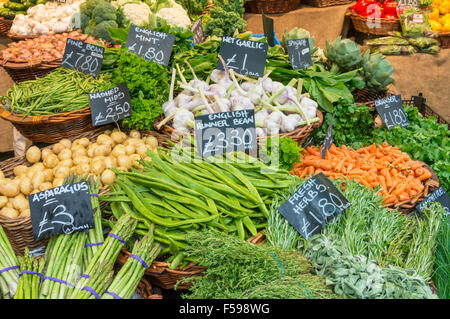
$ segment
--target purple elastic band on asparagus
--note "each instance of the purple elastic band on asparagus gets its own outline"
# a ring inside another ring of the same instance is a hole
[[[1,273],[11,270],[13,270],[21,267],[17,265],[18,266],[13,266],[5,268],[0,270],[0,274],[3,274]]]
[[[135,259],[141,263],[146,270],[148,267],[148,266],[143,259],[142,260],[139,256],[132,254],[131,253],[130,258],[134,258]]]
[[[98,197],[100,196],[97,194],[92,193],[93,194],[89,194],[91,195],[89,196]]]
[[[91,293],[96,299],[100,299],[100,296],[96,293],[97,292],[90,287],[86,286],[84,287],[80,290],[85,290]]]
[[[41,280],[43,281],[47,280],[46,279],[56,282],[67,285],[70,287],[75,288],[75,285],[72,284],[68,282],[57,278],[46,276]]]
[[[116,299],[123,299],[121,297],[114,293],[112,292],[106,291],[104,292],[112,296]]]
[[[23,270],[19,275],[20,278],[23,274],[33,274],[39,276],[41,278],[42,278],[42,274],[36,272],[25,270]]]
[[[103,242],[99,242],[101,243],[88,243],[83,246],[85,247],[89,247],[94,246],[103,245]]]
[[[124,244],[124,245],[127,243],[118,236],[112,233],[109,233],[108,236],[112,237],[118,240]]]
[[[82,277],[88,279],[90,278],[90,276],[86,274],[83,274],[79,277]]]

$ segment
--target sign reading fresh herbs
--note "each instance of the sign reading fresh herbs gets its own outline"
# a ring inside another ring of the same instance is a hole
[[[95,77],[98,76],[101,69],[104,55],[104,48],[93,44],[85,43],[85,42],[68,38],[66,41],[65,51],[64,52],[62,61],[61,66],[81,72],[85,74],[89,74]]]
[[[239,74],[257,77],[263,77],[268,49],[268,45],[267,43],[248,40],[225,36],[222,39],[220,51],[220,55],[224,60],[228,68],[232,69]],[[217,68],[221,70],[225,70],[220,60],[218,62]]]
[[[193,33],[193,42],[196,46],[197,45],[204,42],[206,38],[204,34],[202,22],[202,18],[200,18],[194,22],[191,28],[191,32]]]
[[[125,46],[129,51],[134,52],[139,56],[144,58],[146,60],[166,66],[168,65],[172,52],[175,39],[174,35],[143,28],[132,25],[129,32]]]
[[[441,186],[435,191],[429,195],[426,199],[416,206],[416,208],[419,212],[423,212],[423,209],[427,203],[435,202],[439,202],[442,206],[446,212],[446,216],[450,216],[450,197],[446,192],[443,186]]]
[[[256,132],[255,125],[254,110],[240,110],[238,111],[224,112],[205,115],[195,117],[195,135],[198,153],[205,157],[236,151],[250,151],[250,155],[256,156],[257,147]]]
[[[323,173],[319,173],[308,180],[285,202],[278,208],[279,211],[286,220],[306,239],[308,239],[315,234],[319,233],[324,226],[333,218],[345,210],[351,205],[343,195]]]
[[[404,127],[409,125],[410,123],[403,108],[403,103],[400,95],[392,96],[374,101],[376,109],[387,129],[390,130],[397,125],[400,125],[400,127]]]
[[[114,88],[106,91],[98,92],[89,94],[89,101],[93,126],[97,126],[112,123],[124,118],[131,116],[131,101],[128,88],[125,81]]]
[[[30,209],[33,233],[35,240],[40,240],[54,235],[71,233],[75,231],[79,231],[94,228],[93,214],[91,204],[91,199],[87,182],[81,182],[72,184],[64,185],[41,192],[29,195],[28,198]]]
[[[294,70],[307,68],[313,65],[310,49],[309,41],[308,37],[303,39],[295,39],[286,41],[287,46],[290,62],[291,60],[291,65]]]
[[[333,114],[328,128],[327,133],[324,139],[323,146],[321,150],[321,154],[322,158],[326,159],[326,153],[330,148],[333,143],[333,134],[332,130],[333,122],[335,115],[336,114]]]

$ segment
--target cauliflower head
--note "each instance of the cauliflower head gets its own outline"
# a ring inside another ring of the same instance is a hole
[[[143,3],[125,3],[122,7],[125,17],[133,24],[138,26],[145,25],[149,23],[149,15],[151,12],[150,8],[147,4]]]
[[[174,8],[163,8],[159,10],[156,14],[159,18],[163,19],[170,25],[183,28],[189,28],[191,24],[189,17],[184,9],[176,7],[172,7]]]

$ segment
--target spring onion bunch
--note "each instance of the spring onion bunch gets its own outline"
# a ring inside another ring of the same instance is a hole
[[[4,298],[10,298],[15,294],[19,277],[19,271],[15,267],[19,266],[19,262],[5,233],[2,227],[0,225],[0,290],[2,293]]]

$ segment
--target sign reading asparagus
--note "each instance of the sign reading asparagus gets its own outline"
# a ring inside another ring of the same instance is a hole
[[[450,197],[446,192],[443,186],[442,186],[432,193],[423,201],[418,205],[417,204],[416,209],[420,212],[422,212],[426,204],[433,202],[439,202],[442,206],[446,212],[446,216],[450,216]]]
[[[65,51],[64,52],[62,61],[61,66],[81,72],[85,74],[89,74],[95,77],[98,76],[101,69],[104,55],[104,48],[93,44],[85,43],[85,42],[68,38],[66,41]]]
[[[408,126],[410,123],[403,108],[403,103],[400,95],[394,95],[396,96],[391,96],[383,99],[375,100],[375,106],[378,113],[382,119],[383,122],[390,131],[394,126],[399,125],[402,127]]]
[[[265,66],[268,49],[268,45],[267,43],[235,38],[233,37],[224,36],[221,43],[220,54],[224,60],[228,68],[233,70],[239,74],[257,77],[263,77]],[[217,68],[224,71],[224,66],[220,60],[218,62]]]
[[[28,196],[32,225],[33,233],[35,240],[40,240],[54,235],[63,234],[69,234],[75,231],[85,230],[94,228],[93,211],[92,213],[91,199],[87,182],[81,182],[72,184],[64,185],[33,194]]]
[[[250,155],[256,156],[257,148],[256,134],[254,114],[254,110],[241,110],[237,111],[214,113],[195,117],[195,135],[198,153],[205,158],[212,155],[216,155],[236,151],[250,151]]]
[[[351,205],[343,195],[323,173],[319,173],[308,180],[285,202],[277,209],[299,233],[306,239],[308,239],[315,234],[319,233],[324,226],[333,218],[345,210]]]
[[[313,65],[311,56],[309,40],[308,37],[304,39],[295,39],[286,41],[287,46],[290,62],[291,60],[291,65],[294,70],[307,68]]]
[[[93,126],[97,126],[112,123],[124,118],[131,116],[131,101],[128,88],[125,82],[123,82],[116,87],[110,90],[88,94],[91,112],[91,117]]]
[[[167,66],[169,62],[175,40],[175,36],[174,35],[143,28],[132,25],[129,32],[125,46],[129,51],[134,52],[139,56],[144,58],[146,60]]]

